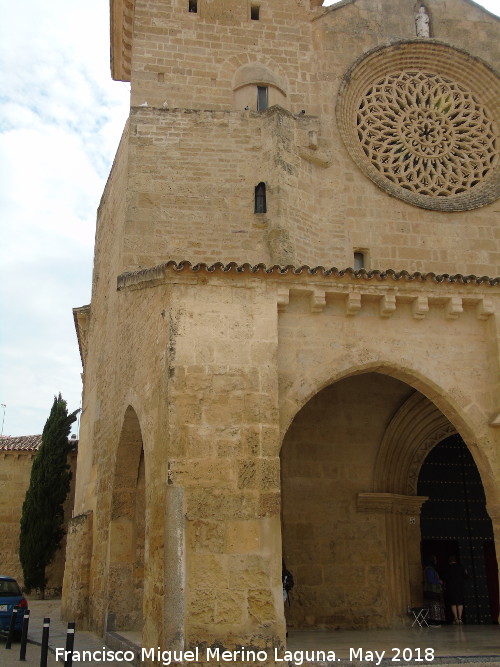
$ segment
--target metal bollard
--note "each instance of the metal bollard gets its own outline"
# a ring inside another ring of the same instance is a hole
[[[50,623],[50,618],[46,617],[43,621],[42,643],[41,648],[40,663],[40,667],[47,667],[48,645],[49,641]]]
[[[68,622],[65,653],[64,667],[72,667],[72,662],[73,656],[72,656],[74,644],[75,634],[75,622]]]
[[[18,608],[14,607],[12,612],[5,648],[7,649],[11,649],[12,640],[13,638],[16,621],[17,620]]]
[[[20,654],[19,661],[25,661],[26,657],[26,649],[28,630],[30,615],[30,610],[26,609],[24,613],[22,628]]]

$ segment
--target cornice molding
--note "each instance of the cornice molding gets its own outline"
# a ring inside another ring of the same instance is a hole
[[[489,287],[500,286],[500,277],[496,277],[456,274],[444,274],[398,271],[392,269],[368,271],[364,269],[356,271],[352,268],[340,269],[334,267],[327,269],[322,266],[311,267],[307,265],[296,266],[290,265],[285,266],[277,265],[268,266],[263,263],[256,264],[231,262],[227,263],[217,262],[210,264],[202,262],[195,264],[185,260],[179,262],[171,260],[155,266],[129,272],[125,272],[117,277],[117,286],[118,290],[140,285],[141,283],[160,282],[168,276],[181,273],[190,274],[197,274],[201,273],[221,275],[226,274],[240,275],[245,274],[258,277],[271,277],[299,276],[303,278],[315,277],[352,280],[359,283],[378,282],[427,283],[449,285],[455,284],[467,286],[472,285]]]
[[[73,313],[74,321],[83,369],[85,366],[88,344],[88,332],[90,316],[90,305],[87,305],[73,309]]]
[[[110,0],[110,45],[111,75],[114,80],[121,81],[130,82],[131,78],[131,60],[134,12],[135,6],[135,0]]]

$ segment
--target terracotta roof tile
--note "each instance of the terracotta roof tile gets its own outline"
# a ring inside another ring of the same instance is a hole
[[[9,436],[4,436],[0,437],[0,451],[7,451],[11,450],[22,451],[37,451],[41,445],[42,439],[42,435],[32,435],[28,436],[19,436],[15,437]]]
[[[382,271],[361,269],[357,271],[350,267],[343,269],[333,267],[328,269],[322,266],[311,267],[307,265],[297,266],[290,265],[286,266],[274,265],[269,267],[262,263],[255,265],[248,263],[239,264],[235,262],[226,263],[218,262],[210,265],[202,262],[194,265],[188,261],[176,262],[172,260],[150,268],[124,273],[118,276],[117,285],[118,289],[122,289],[134,283],[162,278],[168,271],[180,272],[184,271],[212,273],[218,271],[225,273],[245,273],[257,275],[289,275],[330,277],[340,279],[344,276],[350,276],[361,281],[383,281],[388,280],[408,282],[456,283],[465,285],[470,284],[492,286],[500,285],[500,277],[465,275],[458,273],[453,275],[443,274],[401,271],[390,269]]]
[[[36,452],[39,448],[42,442],[42,435],[18,436],[0,436],[0,451],[31,451]],[[72,449],[76,450],[78,443],[78,439],[74,438],[69,438],[68,441]]]

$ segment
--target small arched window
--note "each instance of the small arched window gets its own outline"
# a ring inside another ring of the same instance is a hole
[[[257,111],[265,111],[268,107],[268,86],[258,85],[257,88]]]
[[[264,182],[260,182],[255,188],[254,213],[267,213],[266,198],[266,187]]]
[[[357,271],[366,268],[366,251],[362,250],[355,250],[354,253],[354,270]]]

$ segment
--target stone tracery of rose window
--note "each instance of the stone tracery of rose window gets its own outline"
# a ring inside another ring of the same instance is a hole
[[[497,153],[493,124],[486,110],[475,98],[473,94],[457,83],[437,74],[418,71],[405,71],[386,75],[370,86],[362,98],[357,115],[357,132],[364,154],[382,175],[398,186],[421,195],[445,197],[464,193],[480,183],[488,174],[494,164]]]
[[[437,41],[408,40],[377,48],[359,58],[345,74],[340,85],[336,103],[336,119],[338,128],[346,149],[361,171],[379,187],[392,196],[422,208],[449,212],[471,210],[491,203],[500,197],[500,76],[489,65],[466,52]]]

